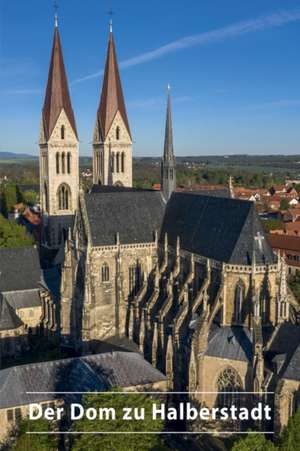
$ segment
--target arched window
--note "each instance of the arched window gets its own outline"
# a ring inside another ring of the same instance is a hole
[[[67,157],[67,173],[70,174],[71,172],[71,154],[72,153],[68,152]]]
[[[120,155],[118,152],[116,155],[116,172],[119,173],[120,169]]]
[[[118,125],[116,128],[116,140],[119,140],[120,138],[120,128]]]
[[[126,153],[122,152],[121,157],[121,172],[124,173],[125,169],[125,154]]]
[[[245,293],[245,289],[244,285],[242,281],[239,281],[236,286],[235,290],[234,307],[234,321],[238,323],[242,321],[242,312],[243,304]]]
[[[239,375],[235,369],[231,367],[227,367],[222,371],[218,377],[217,382],[217,391],[219,392],[217,400],[218,407],[229,407],[234,404],[238,405],[240,401],[240,397],[238,393],[242,392],[242,383],[241,379]]]
[[[70,189],[67,184],[62,184],[58,189],[57,196],[58,206],[59,210],[67,210],[71,209],[71,193]]]
[[[62,174],[65,174],[65,154],[63,151],[62,155],[61,160],[62,158],[62,166],[61,164],[62,168]]]
[[[65,138],[65,127],[63,124],[61,127],[61,139],[64,140]]]
[[[115,170],[115,155],[116,154],[112,153],[111,158],[111,170],[113,174]]]
[[[60,161],[60,156],[58,152],[56,154],[56,173],[59,174],[60,170],[60,163],[59,159]]]
[[[108,282],[109,280],[110,275],[109,274],[109,265],[108,267],[107,263],[104,263],[102,267],[102,282]]]

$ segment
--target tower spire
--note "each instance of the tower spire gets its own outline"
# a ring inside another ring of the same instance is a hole
[[[164,150],[163,157],[161,165],[161,186],[164,197],[167,202],[172,194],[172,192],[176,190],[176,163],[174,154],[173,141],[172,111],[170,90],[170,86],[168,83],[167,88],[167,105],[166,120],[165,133]]]
[[[47,86],[46,91],[42,114],[44,130],[46,140],[49,139],[55,126],[59,116],[63,109],[77,138],[77,130],[70,97],[66,73],[64,63],[59,31],[57,24],[57,18],[55,21],[55,26],[53,44],[50,63]]]

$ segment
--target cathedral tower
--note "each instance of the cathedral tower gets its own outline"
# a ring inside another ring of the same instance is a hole
[[[164,197],[167,202],[172,194],[172,192],[176,190],[176,162],[174,154],[173,143],[172,115],[171,104],[170,87],[168,86],[167,112],[166,119],[165,137],[164,148],[164,153],[163,158],[161,164],[161,188]]]
[[[102,90],[100,102],[96,118],[96,122],[93,140],[93,180],[94,184],[132,186],[132,141],[121,84],[111,22],[110,28],[106,62]]]
[[[42,118],[40,132],[40,187],[41,203],[44,220],[44,225],[47,232],[44,238],[51,246],[57,246],[61,243],[62,235],[71,224],[77,205],[79,185],[79,166],[78,162],[79,144],[74,114],[72,107],[64,64],[57,19],[55,16],[55,25],[53,45],[45,97],[42,113]]]

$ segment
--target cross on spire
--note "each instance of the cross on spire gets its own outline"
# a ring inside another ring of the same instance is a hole
[[[54,12],[55,26],[57,29],[58,25],[58,5],[57,0],[54,0],[53,4]]]
[[[257,243],[258,241],[258,246],[260,251],[262,251],[262,245],[264,238],[264,236],[260,233],[262,232],[257,232],[257,234],[254,238]]]
[[[113,22],[112,18],[114,14],[114,12],[111,8],[108,12],[109,18],[110,16],[109,23],[109,30],[111,34],[113,30],[112,26],[113,28]]]

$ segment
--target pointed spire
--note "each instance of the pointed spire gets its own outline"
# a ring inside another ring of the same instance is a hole
[[[55,16],[55,24],[54,37],[47,85],[45,99],[42,113],[44,130],[46,140],[49,139],[56,124],[58,117],[63,109],[77,138],[77,132],[74,114],[72,108],[68,85],[59,33],[57,21],[57,13]]]
[[[166,122],[165,133],[164,154],[164,158],[165,160],[169,160],[174,158],[173,141],[173,137],[172,116],[171,97],[170,90],[170,86],[168,83],[167,88],[167,107]]]
[[[120,113],[130,137],[131,137],[130,129],[126,111],[125,103],[122,88],[117,59],[114,40],[112,30],[112,21],[110,21],[110,27],[109,38],[105,68],[100,103],[97,113],[97,124],[99,128],[99,135],[101,140],[105,140],[115,117],[118,111]]]

